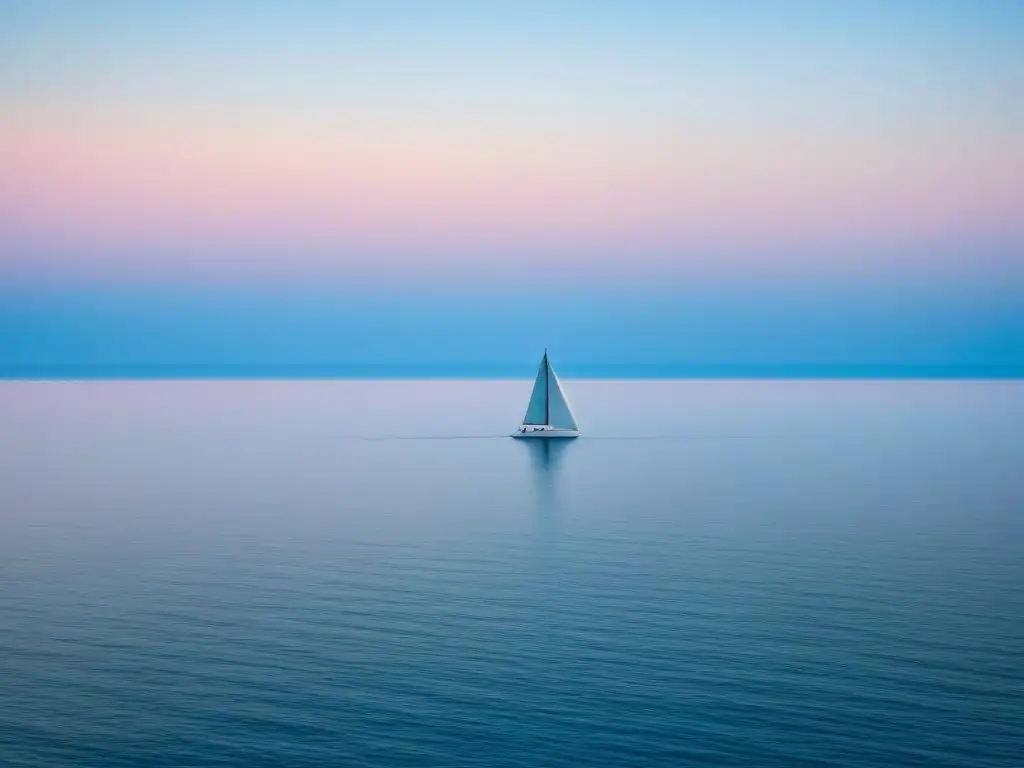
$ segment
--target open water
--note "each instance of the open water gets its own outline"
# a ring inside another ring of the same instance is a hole
[[[489,766],[1024,766],[1024,383],[1017,381],[586,381],[564,380],[585,436],[567,444],[510,440],[529,396],[529,381],[121,381],[0,383],[0,766]]]

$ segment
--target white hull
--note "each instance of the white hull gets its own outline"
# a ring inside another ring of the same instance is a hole
[[[529,428],[528,426],[527,431],[517,431],[512,433],[511,437],[516,438],[525,438],[529,439],[538,438],[577,438],[580,434],[579,430],[557,429],[545,427]]]

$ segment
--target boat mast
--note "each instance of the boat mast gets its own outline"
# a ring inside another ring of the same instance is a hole
[[[545,378],[545,424],[550,426],[550,366],[548,358],[547,348],[545,348],[544,356]]]

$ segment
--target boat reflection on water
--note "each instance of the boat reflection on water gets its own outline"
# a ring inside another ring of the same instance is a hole
[[[565,457],[575,440],[553,438],[551,439],[517,441],[529,452],[532,478],[536,495],[536,507],[538,515],[541,520],[553,521],[558,515],[560,500],[558,491],[559,477]]]
[[[550,438],[552,439],[521,441],[528,449],[535,474],[539,480],[545,480],[552,482],[566,451],[572,443],[571,439]]]

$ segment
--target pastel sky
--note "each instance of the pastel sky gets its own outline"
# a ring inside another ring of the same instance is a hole
[[[1013,0],[814,0],[425,2],[265,2],[5,0],[0,5],[0,321],[9,322],[8,358],[33,344],[25,296],[58,314],[68,290],[80,299],[138,286],[249,287],[261,295],[284,283],[392,296],[397,289],[460,296],[563,285],[589,300],[610,288],[628,286],[633,298],[706,284],[755,308],[786,294],[789,286],[854,296],[865,327],[882,317],[871,308],[902,286],[934,285],[933,296],[955,295],[956,306],[998,307],[977,322],[1014,340],[1001,346],[1024,359],[1016,302],[1024,295],[1024,4]]]

